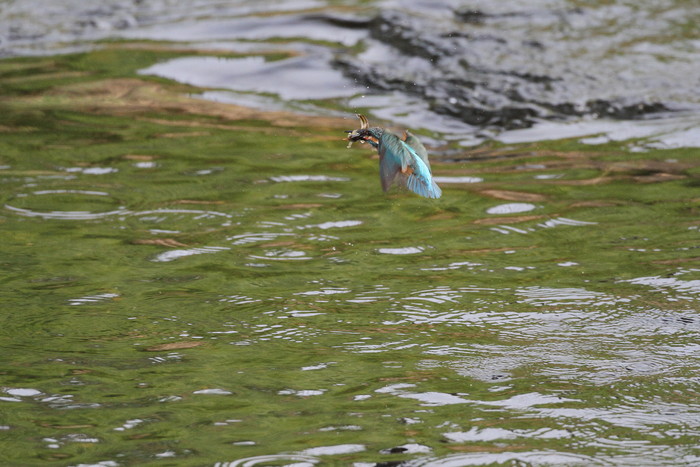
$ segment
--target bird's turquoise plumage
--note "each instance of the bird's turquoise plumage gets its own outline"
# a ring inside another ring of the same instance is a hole
[[[419,139],[409,131],[405,131],[406,136],[405,141],[410,147],[414,149],[417,154],[423,161],[430,170],[430,164],[428,160],[428,155],[427,151],[425,147]]]
[[[439,198],[442,194],[441,190],[433,180],[427,157],[427,151],[416,137],[411,134],[411,140],[416,146],[411,146],[407,141],[403,141],[398,135],[384,130],[378,140],[377,148],[380,158],[380,176],[383,188],[386,192],[394,181],[419,195],[429,198]]]
[[[433,179],[426,149],[417,137],[407,130],[403,139],[394,133],[379,127],[369,127],[367,120],[364,116],[358,115],[363,126],[358,130],[348,131],[349,148],[353,141],[363,141],[367,142],[377,149],[380,157],[380,178],[383,190],[387,192],[393,182],[405,187],[417,194],[429,198],[440,198],[442,191]]]

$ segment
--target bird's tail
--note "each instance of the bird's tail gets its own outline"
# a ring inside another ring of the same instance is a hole
[[[442,193],[440,188],[430,176],[426,177],[421,176],[415,173],[413,173],[407,177],[406,183],[406,187],[413,192],[423,197],[436,199],[441,197]]]

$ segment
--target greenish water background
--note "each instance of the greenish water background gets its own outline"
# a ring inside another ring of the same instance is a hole
[[[123,42],[78,54],[3,60],[0,64],[0,156],[3,299],[0,382],[0,462],[7,465],[395,465],[699,465],[698,331],[697,300],[700,293],[697,148],[630,152],[630,140],[589,146],[574,139],[508,145],[489,143],[462,153],[461,162],[432,162],[445,195],[435,202],[402,192],[381,193],[375,159],[367,147],[344,148],[343,131],[351,121],[253,110],[186,97],[202,90],[137,73],[155,63],[198,53],[153,43]]]

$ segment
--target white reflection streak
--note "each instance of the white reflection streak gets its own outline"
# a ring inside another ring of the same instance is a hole
[[[127,214],[130,212],[123,208],[111,211],[101,212],[77,211],[58,211],[42,212],[19,208],[6,204],[5,208],[19,215],[27,217],[40,217],[46,219],[84,220],[88,220],[99,219],[115,215],[122,215]]]
[[[319,181],[349,181],[350,179],[346,177],[335,177],[323,175],[289,175],[285,176],[276,176],[270,177],[271,180],[277,182],[296,182]]]
[[[227,247],[200,247],[202,248],[185,249],[173,250],[167,251],[158,255],[150,261],[157,262],[169,262],[183,257],[202,254],[209,254],[231,249]]]
[[[449,441],[463,443],[467,442],[492,441],[503,439],[529,438],[546,439],[552,439],[569,438],[574,435],[567,430],[544,428],[537,430],[533,430],[519,429],[511,430],[500,428],[494,428],[488,427],[480,429],[477,427],[472,427],[468,432],[449,432],[443,434]]]
[[[246,233],[232,236],[226,239],[232,242],[233,245],[242,245],[250,243],[254,243],[264,241],[270,241],[275,239],[281,236],[290,236],[295,234],[287,233],[283,233],[264,232],[260,233]]]
[[[643,277],[621,281],[637,285],[644,285],[652,287],[657,290],[672,289],[678,292],[694,294],[695,295],[700,294],[700,280],[681,280],[674,278],[666,278],[658,276],[651,276],[647,277]]]
[[[298,227],[299,229],[318,228],[324,230],[332,228],[343,228],[357,226],[362,224],[364,222],[357,220],[349,220],[345,221],[326,222],[319,224],[315,224]]]
[[[420,346],[416,343],[410,343],[411,339],[404,339],[404,340],[379,344],[370,344],[363,342],[354,342],[346,343],[345,345],[352,348],[352,351],[359,353],[377,353],[389,350],[395,351],[396,350],[402,350]]]
[[[309,260],[313,258],[306,256],[305,252],[301,251],[289,250],[285,250],[283,251],[275,251],[267,252],[264,256],[256,255],[250,255],[249,258],[260,259],[278,261],[283,261],[292,260],[290,261]]]
[[[587,305],[610,305],[621,302],[629,302],[629,299],[623,298],[612,297],[603,293],[591,291],[581,288],[554,288],[538,287],[529,287],[516,289],[515,294],[525,297],[518,302],[523,303],[528,303],[536,306],[572,304]]]
[[[89,303],[94,303],[116,298],[119,297],[119,294],[111,293],[105,293],[103,294],[99,294],[73,299],[69,299],[68,301],[70,305],[83,305]]]
[[[312,295],[310,296],[324,295],[343,294],[352,292],[351,290],[346,288],[333,288],[327,287],[329,288],[323,288],[320,290],[315,291],[299,292],[293,295]]]
[[[192,214],[199,215],[194,219],[198,219],[212,217],[222,217],[229,218],[233,217],[229,214],[223,213],[216,211],[199,210],[179,209],[154,209],[156,210],[151,210],[135,212],[129,213],[135,216],[138,216],[154,214]]]

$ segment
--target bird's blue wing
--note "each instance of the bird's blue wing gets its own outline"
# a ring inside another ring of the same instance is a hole
[[[442,192],[440,188],[431,177],[428,179],[424,179],[414,174],[408,175],[406,182],[406,187],[415,193],[427,198],[441,198]]]
[[[429,165],[427,163],[427,152],[424,147],[417,138],[413,137],[413,144],[417,141],[419,146],[422,150],[422,154],[417,152],[414,147],[402,142],[406,148],[413,157],[413,166],[414,172],[407,177],[406,184],[407,188],[415,193],[428,198],[440,198],[442,193],[441,189],[433,180]]]
[[[400,138],[392,133],[385,131],[379,139],[378,151],[380,158],[380,177],[383,190],[387,191],[397,175],[405,171],[410,162],[410,155],[402,146]]]
[[[428,160],[428,155],[427,151],[425,147],[419,139],[413,134],[410,131],[406,130],[405,133],[406,136],[404,140],[416,153],[430,170],[430,164]]]
[[[428,198],[439,198],[442,192],[433,180],[429,167],[415,149],[410,146],[396,135],[385,131],[380,140],[378,149],[380,156],[380,174],[383,190],[387,190],[394,179],[400,173],[405,175],[405,184],[407,188],[415,193]],[[422,151],[426,150],[421,144]],[[427,150],[424,155],[427,157]]]
[[[401,163],[396,160],[392,155],[387,156],[380,153],[380,178],[383,191],[386,193],[398,174],[401,173]]]

